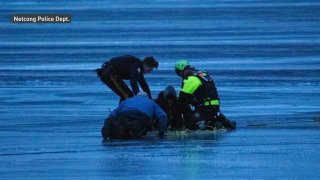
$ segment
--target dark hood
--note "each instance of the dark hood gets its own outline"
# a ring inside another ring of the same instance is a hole
[[[168,97],[173,97],[175,100],[177,97],[176,92],[173,86],[167,86],[165,90],[163,92],[163,96],[166,101]]]

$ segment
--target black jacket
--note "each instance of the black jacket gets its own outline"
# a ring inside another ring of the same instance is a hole
[[[203,71],[195,69],[194,67],[190,67],[190,68],[185,70],[184,72],[183,79],[186,79],[190,76],[195,76],[197,77],[201,80],[202,84],[199,88],[195,90],[193,94],[188,94],[182,91],[180,91],[179,96],[179,102],[182,104],[190,104],[196,107],[197,106],[202,106],[205,101],[212,100],[219,100],[218,92],[213,79],[209,76],[209,74]],[[200,72],[202,78],[198,75]],[[206,76],[202,76],[203,72]],[[182,87],[186,84],[182,83]]]
[[[168,86],[165,90],[160,92],[158,95],[157,99],[155,99],[155,102],[166,112],[167,116],[167,126],[171,125],[171,128],[176,129],[178,129],[183,128],[184,124],[182,109],[179,103],[178,104],[176,93],[173,87],[172,86]],[[174,103],[171,105],[168,104],[167,97],[170,96],[174,98]]]
[[[151,99],[151,93],[148,85],[144,77],[143,73],[144,71],[143,66],[143,62],[139,59],[136,57],[129,55],[125,55],[123,56],[115,57],[110,60],[108,64],[112,65],[116,72],[119,77],[120,78],[126,80],[130,80],[130,84],[133,92],[136,94],[139,92],[139,88],[138,83],[139,83],[143,91],[145,91]]]

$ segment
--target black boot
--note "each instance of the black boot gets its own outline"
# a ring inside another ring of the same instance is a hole
[[[236,122],[228,120],[224,114],[220,113],[220,114],[217,119],[219,120],[217,121],[220,121],[225,128],[229,130],[235,130],[236,128]]]

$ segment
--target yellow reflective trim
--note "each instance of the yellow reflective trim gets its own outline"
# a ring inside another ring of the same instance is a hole
[[[184,83],[182,88],[181,91],[188,94],[193,94],[199,87],[200,86],[202,85],[201,80],[197,77],[193,76],[189,76],[188,78],[183,81],[183,83]]]
[[[220,105],[219,100],[210,100],[212,101],[208,101],[203,104],[207,106],[210,105],[219,105],[219,103]]]

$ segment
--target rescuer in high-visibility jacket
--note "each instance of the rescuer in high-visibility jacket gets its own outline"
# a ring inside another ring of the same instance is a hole
[[[185,111],[189,111],[190,105],[194,106],[196,113],[200,115],[200,120],[205,120],[205,129],[213,131],[214,127],[218,127],[218,123],[224,125],[222,126],[228,129],[236,129],[236,123],[228,120],[220,111],[220,102],[218,94],[217,89],[213,80],[207,72],[199,70],[191,66],[189,62],[185,60],[179,60],[175,65],[175,71],[177,75],[181,77],[183,81],[179,95],[178,99],[179,103],[183,105]],[[193,128],[197,122],[196,120],[192,122],[185,122],[186,128],[193,129]]]

